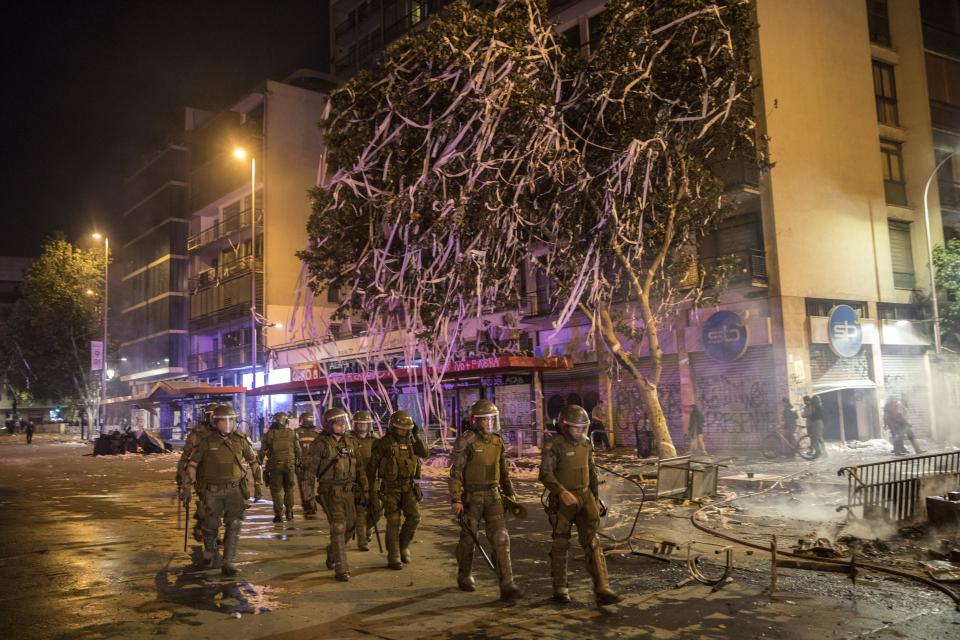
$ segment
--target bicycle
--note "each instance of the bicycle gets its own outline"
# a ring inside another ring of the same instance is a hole
[[[787,452],[791,452],[806,460],[812,460],[816,458],[816,454],[812,446],[810,435],[798,435],[805,431],[805,427],[800,427],[795,434],[800,436],[792,442],[786,437],[782,428],[766,436],[761,443],[761,453],[765,458],[774,459],[783,455]]]

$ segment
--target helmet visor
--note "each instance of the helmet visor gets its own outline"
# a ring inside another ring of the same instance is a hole
[[[372,423],[368,421],[354,421],[354,429],[357,434],[362,435],[366,435],[371,432],[372,427]]]
[[[495,415],[483,415],[481,416],[475,416],[472,418],[473,428],[478,431],[485,434],[490,434],[499,433],[500,431],[499,417]]]
[[[339,416],[329,421],[328,428],[330,432],[336,435],[341,435],[347,432],[348,426],[348,419],[344,416]]]
[[[234,419],[227,417],[218,417],[214,419],[214,425],[218,432],[222,434],[226,434],[230,433],[233,429],[234,425]]]
[[[585,437],[586,427],[585,425],[573,423],[565,423],[565,427],[568,434],[570,438],[576,441],[581,439]]]

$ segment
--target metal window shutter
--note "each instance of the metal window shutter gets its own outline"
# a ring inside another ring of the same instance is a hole
[[[882,345],[881,350],[883,367],[885,402],[887,398],[896,397],[905,400],[907,421],[912,425],[915,434],[927,437],[930,433],[930,424],[928,388],[924,363],[925,347],[897,345]]]
[[[868,346],[863,346],[857,355],[851,358],[845,358],[838,356],[830,349],[829,345],[817,344],[810,344],[810,363],[811,377],[815,392],[830,387],[842,388],[847,387],[863,387],[872,382],[871,360]]]
[[[914,269],[909,225],[900,223],[891,222],[889,228],[892,266],[894,273],[913,273]]]
[[[616,425],[616,442],[618,446],[637,447],[635,426],[642,430],[643,425],[639,423],[645,412],[643,400],[636,382],[628,372],[621,367],[617,373],[615,369],[612,392],[614,418]],[[663,368],[658,389],[658,397],[666,418],[669,431],[674,444],[678,451],[683,450],[685,445],[680,388],[679,360],[677,354],[664,354],[662,361]],[[642,374],[649,375],[652,371],[652,359],[648,357],[640,359],[638,367]]]
[[[722,362],[715,360],[706,353],[691,353],[691,364],[697,402],[705,417],[704,434],[708,449],[715,448],[735,450],[758,449],[765,434],[773,431],[779,425],[780,405],[775,380],[775,369],[772,346],[750,346],[741,358],[733,362]]]

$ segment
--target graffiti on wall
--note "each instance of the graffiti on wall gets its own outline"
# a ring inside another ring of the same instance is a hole
[[[705,419],[705,431],[725,434],[769,432],[778,425],[777,399],[773,382],[768,380],[760,380],[748,375],[718,375],[699,377],[697,381],[697,394],[698,402]]]
[[[647,412],[640,391],[632,378],[625,377],[622,381],[614,384],[614,416],[617,427],[617,442],[624,445],[636,446],[636,430],[644,431]],[[683,441],[683,422],[679,378],[667,380],[665,375],[658,387],[658,397],[666,418],[671,437],[676,445]]]

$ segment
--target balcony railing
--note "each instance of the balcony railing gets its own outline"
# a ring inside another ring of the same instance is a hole
[[[207,269],[189,279],[189,291],[195,293],[208,287],[215,286],[250,272],[252,260],[250,256],[245,256],[223,264],[216,268]],[[255,260],[255,267],[258,273],[262,273],[263,267],[262,257]]]
[[[755,189],[759,188],[760,169],[757,164],[746,159],[734,158],[714,164],[709,168],[723,183],[726,191],[748,187]]]
[[[240,345],[219,350],[197,353],[190,356],[189,366],[191,373],[195,373],[217,369],[238,368],[251,365],[251,345]],[[258,348],[257,357],[258,364],[264,362],[264,353],[262,348]]]
[[[213,242],[250,227],[250,210],[248,209],[232,215],[188,238],[187,247],[189,251],[194,251]],[[262,209],[256,209],[256,223],[258,228],[262,228],[263,218]]]
[[[692,288],[699,283],[704,272],[712,270],[720,265],[721,261],[734,260],[736,267],[727,280],[727,287],[734,287],[746,285],[756,287],[768,287],[768,275],[764,251],[751,249],[732,253],[719,257],[704,258],[692,266],[681,282],[681,288]]]

